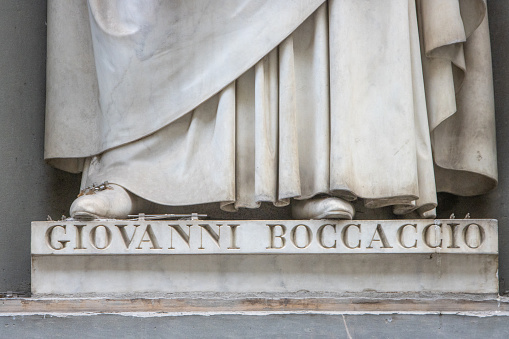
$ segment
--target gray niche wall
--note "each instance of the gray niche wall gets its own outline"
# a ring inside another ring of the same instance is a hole
[[[16,0],[1,0],[0,5],[0,116],[0,211],[2,218],[0,225],[0,292],[10,291],[25,292],[30,290],[30,221],[35,220],[46,220],[47,216],[59,217],[63,214],[67,214],[68,207],[76,193],[79,183],[79,177],[53,169],[45,164],[43,158],[45,93],[46,27],[46,1]]]

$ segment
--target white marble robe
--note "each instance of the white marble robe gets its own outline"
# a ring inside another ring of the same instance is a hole
[[[470,0],[346,0],[314,1],[279,1],[231,2],[196,1],[159,3],[139,0],[102,2],[90,0],[91,41],[83,37],[86,26],[85,4],[64,5],[54,1],[49,4],[49,56],[46,157],[57,167],[72,171],[84,169],[83,186],[106,181],[117,183],[145,199],[167,205],[188,205],[218,201],[223,209],[232,211],[242,207],[255,208],[264,200],[281,206],[293,199],[307,199],[323,193],[351,200],[362,199],[368,207],[394,206],[394,211],[401,214],[416,210],[423,216],[433,215],[437,190],[463,195],[478,195],[495,187],[497,179],[491,64],[485,2]],[[52,22],[65,12],[80,19],[79,33],[71,34]],[[82,56],[77,60],[64,56],[76,50],[59,46],[65,40],[91,55],[92,45],[96,63]],[[78,130],[63,142],[69,131],[60,121]]]

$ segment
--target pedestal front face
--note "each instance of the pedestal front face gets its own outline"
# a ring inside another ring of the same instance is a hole
[[[498,293],[498,241],[496,220],[399,220],[381,221],[289,220],[223,221],[201,220],[179,221],[144,221],[106,220],[90,222],[69,221],[32,223],[32,292],[37,295],[78,295],[87,294],[106,295],[147,293],[160,294],[179,292],[295,292],[299,291],[326,292],[407,292]]]

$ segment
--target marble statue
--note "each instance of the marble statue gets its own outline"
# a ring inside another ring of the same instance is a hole
[[[215,202],[225,211],[259,207],[265,201],[281,207],[292,204],[295,219],[330,218],[354,218],[353,201],[361,201],[368,208],[391,206],[397,215],[416,211],[423,217],[435,217],[437,190],[466,196],[482,194],[494,188],[497,182],[494,107],[486,0],[223,0],[156,1],[152,0],[48,0],[48,56],[45,159],[55,167],[74,173],[83,172],[82,187],[84,193],[70,206],[73,218],[122,218],[139,211],[137,201],[144,199],[163,205],[178,206]],[[105,189],[88,188],[106,181]]]

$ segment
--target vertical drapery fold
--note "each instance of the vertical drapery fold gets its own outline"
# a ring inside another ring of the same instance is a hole
[[[421,81],[418,72],[413,72],[413,67],[420,62],[420,54],[412,49],[412,39],[417,40],[417,22],[409,19],[411,11],[415,13],[413,1],[399,0],[390,2],[370,1],[330,1],[331,110],[331,189],[340,192],[345,191],[355,196],[366,199],[367,207],[378,207],[397,204],[409,205],[419,197],[418,162],[415,143],[426,143],[426,140],[416,140],[423,135],[416,134],[415,110],[421,114],[426,111],[421,102],[414,104],[414,97],[419,98],[422,94],[413,94],[423,88],[413,86]],[[432,152],[428,143],[425,152]]]
[[[488,22],[486,15],[486,2],[482,0],[430,0],[417,0],[421,10],[420,17],[423,54],[427,56],[423,61],[424,79],[435,167],[437,190],[468,196],[485,193],[496,186],[497,180],[495,126],[492,70]]]
[[[149,135],[97,155],[88,164],[84,186],[105,181],[116,183],[146,199],[166,205],[187,205],[218,201],[222,209],[229,211],[259,207],[261,202],[270,202],[278,206],[287,205],[291,199],[307,199],[324,194],[351,200],[359,199],[370,209],[393,205],[395,214],[404,214],[416,210],[423,216],[433,217],[437,190],[464,195],[480,194],[494,187],[497,179],[491,69],[485,2],[480,0],[390,0],[330,0],[321,6],[277,46],[220,91],[177,120]]]

